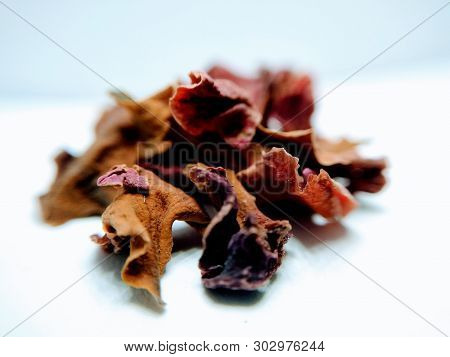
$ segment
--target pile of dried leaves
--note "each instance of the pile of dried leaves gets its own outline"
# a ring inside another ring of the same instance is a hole
[[[256,78],[241,77],[221,67],[214,67],[207,72],[190,72],[190,84],[174,84],[142,101],[136,101],[122,93],[113,95],[117,104],[102,115],[95,129],[96,139],[83,155],[78,157],[62,151],[56,158],[57,175],[48,193],[40,197],[43,218],[48,224],[59,225],[73,218],[102,215],[104,235],[91,238],[107,252],[123,252],[128,255],[122,271],[122,279],[133,287],[146,289],[160,302],[160,278],[171,256],[173,244],[172,225],[175,220],[185,221],[201,233],[203,250],[199,265],[204,286],[208,288],[220,288],[252,290],[266,284],[280,265],[291,228],[288,217],[294,222],[301,217],[316,213],[330,220],[342,218],[358,205],[351,193],[358,191],[377,193],[385,184],[383,159],[372,160],[360,157],[356,150],[357,143],[346,140],[331,141],[317,135],[311,127],[310,119],[314,108],[310,77],[286,71],[271,72],[263,69]],[[345,187],[336,180],[346,181]]]

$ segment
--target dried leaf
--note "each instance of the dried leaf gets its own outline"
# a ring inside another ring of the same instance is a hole
[[[149,185],[147,177],[139,174],[135,169],[131,169],[124,165],[117,165],[111,169],[108,173],[100,177],[97,181],[97,186],[119,186],[124,188],[125,192],[132,193],[140,193],[146,196],[149,194]]]
[[[102,239],[94,236],[94,240],[108,250],[113,248],[117,253],[129,243],[129,255],[122,270],[122,280],[132,287],[146,289],[160,302],[160,278],[170,258],[173,244],[172,235],[172,225],[175,220],[206,224],[209,220],[195,200],[179,189],[165,182],[152,173],[137,166],[130,168],[120,165],[103,176],[99,183],[122,187],[123,190],[106,209],[102,216],[103,226],[106,234]],[[132,177],[137,186],[134,188],[140,188],[143,182],[148,183],[148,197],[125,188],[129,185],[125,182]]]
[[[284,147],[292,156],[299,156],[303,161],[303,165],[317,171],[324,169],[332,178],[339,177],[348,179],[349,183],[347,189],[351,192],[363,191],[372,193],[376,193],[382,189],[386,182],[383,171],[386,167],[386,159],[368,159],[361,157],[357,151],[358,143],[343,139],[335,141],[316,136],[310,129],[283,132],[279,131],[274,131],[264,127],[259,126],[255,137],[255,141],[265,145],[266,147],[279,146]]]
[[[213,67],[209,72],[212,78],[227,79],[246,90],[249,97],[263,115],[263,121],[258,125],[255,137],[255,142],[263,142],[270,147],[277,143],[281,143],[286,150],[292,154],[308,155],[306,165],[318,171],[323,168],[333,177],[341,177],[348,178],[350,182],[347,188],[352,192],[358,191],[377,192],[385,185],[385,179],[382,172],[386,166],[385,159],[365,159],[359,156],[356,150],[358,144],[345,139],[338,141],[333,141],[313,135],[311,127],[311,119],[314,109],[314,101],[310,77],[285,70],[276,72],[261,71],[259,76],[255,78],[248,78],[237,75],[222,67]],[[279,130],[273,130],[267,127],[274,120],[279,123]]]
[[[250,101],[259,111],[263,116],[262,124],[266,126],[274,121],[277,121],[281,129],[285,131],[310,129],[310,118],[314,110],[314,103],[311,80],[309,76],[303,74],[299,74],[286,70],[276,72],[272,72],[265,69],[260,70],[258,76],[251,78],[245,77],[238,75],[223,67],[219,66],[214,66],[207,72],[213,79],[225,79],[231,81],[244,90],[245,90]]]
[[[357,203],[348,190],[330,177],[322,168],[317,175],[312,170],[308,169],[303,170],[303,176],[299,176],[299,159],[294,157],[288,153],[282,148],[273,148],[263,153],[260,159],[247,169],[238,173],[238,178],[260,195],[270,201],[278,201],[289,200],[301,202],[309,207],[314,211],[329,219],[337,219],[343,217],[356,207]]]
[[[181,85],[177,87],[173,96],[170,100],[170,108],[175,119],[182,128],[191,135],[198,137],[208,133],[215,133],[232,146],[238,148],[244,148],[248,146],[254,135],[256,127],[261,120],[261,114],[251,103],[245,91],[229,80],[219,79],[215,80],[203,72],[190,72],[191,85]]]
[[[311,124],[310,119],[314,110],[314,100],[312,92],[312,84],[309,76],[300,74],[296,74],[290,71],[285,70],[274,73],[271,83],[270,99],[266,108],[263,124],[267,125],[270,120],[278,120],[282,131],[303,130],[311,128]]]
[[[137,104],[131,100],[120,99],[116,106],[106,111],[102,116],[96,126],[96,137],[94,142],[82,156],[75,157],[65,152],[60,153],[55,159],[57,166],[57,174],[48,192],[40,197],[42,216],[47,223],[54,225],[62,224],[71,219],[95,215],[100,215],[115,196],[114,190],[96,187],[96,180],[100,174],[116,164],[121,163],[132,165],[138,161],[137,143],[143,141],[151,141],[158,143],[169,129],[170,111],[168,107],[168,100],[172,92],[172,86]]]
[[[257,208],[254,197],[247,192],[236,178],[233,172],[220,168],[207,167],[203,165],[190,165],[186,170],[188,176],[196,185],[198,189],[208,195],[217,212],[205,230],[203,238],[204,251],[199,263],[202,274],[202,281],[207,288],[223,288],[243,290],[253,290],[267,283],[278,267],[284,254],[284,244],[286,243],[291,226],[287,221],[274,221],[267,217]]]
[[[254,78],[240,76],[221,66],[214,66],[208,70],[208,74],[214,79],[223,79],[231,81],[244,90],[251,103],[262,113],[264,113],[269,98],[272,75],[268,70],[261,70],[258,76]]]

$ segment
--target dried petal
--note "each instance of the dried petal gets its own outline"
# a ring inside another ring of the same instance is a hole
[[[170,111],[168,107],[168,100],[172,92],[172,87],[169,88],[139,103],[130,100],[120,99],[117,105],[103,114],[96,127],[96,137],[94,142],[82,156],[75,157],[65,152],[58,155],[55,159],[58,167],[56,177],[48,192],[40,197],[41,208],[43,219],[48,223],[54,225],[62,224],[71,219],[95,215],[100,215],[116,194],[115,190],[108,188],[100,188],[96,186],[96,180],[100,174],[118,163],[132,165],[138,161],[137,143],[143,140],[152,140],[156,143],[160,141],[169,128]]]
[[[360,143],[352,141],[345,139],[334,141],[320,137],[314,136],[314,153],[317,160],[320,164],[326,166],[330,166],[336,164],[342,164],[347,165],[360,158],[360,157],[357,153],[357,148]]]
[[[267,232],[262,226],[257,224],[253,216],[249,215],[242,228],[231,236],[225,250],[226,255],[223,266],[213,266],[213,269],[207,269],[207,271],[203,276],[203,282],[206,288],[217,288],[219,287],[238,290],[253,290],[259,288],[262,284],[266,283],[279,264],[279,256],[277,251],[271,249],[267,240]]]
[[[116,186],[123,187],[126,192],[135,193],[140,193],[145,195],[149,195],[149,185],[147,177],[139,174],[135,169],[129,168],[125,165],[118,165],[113,167],[109,172],[102,176],[97,180],[97,186]]]
[[[251,103],[262,113],[264,113],[269,97],[272,74],[266,70],[261,70],[258,76],[254,78],[250,78],[237,75],[229,70],[221,66],[214,66],[208,70],[208,74],[214,79],[223,79],[231,81],[244,90]]]
[[[149,171],[144,170],[137,166],[131,168],[123,168],[126,174],[120,174],[116,177],[123,177],[133,171],[137,173],[139,177],[144,177],[148,183],[149,193],[147,197],[126,190],[115,198],[102,215],[102,221],[106,236],[117,252],[129,242],[129,255],[122,270],[122,279],[130,286],[146,289],[160,302],[160,278],[170,258],[173,244],[172,237],[172,225],[175,220],[179,220],[204,224],[208,223],[208,218],[203,212],[194,199],[187,195],[179,189],[165,182]],[[94,238],[102,246],[108,245],[104,239]],[[105,175],[107,181],[111,176]]]
[[[207,72],[213,79],[224,79],[229,80],[246,91],[248,98],[263,115],[263,125],[266,126],[276,120],[283,131],[302,130],[311,128],[310,119],[314,110],[314,102],[311,79],[308,75],[299,74],[286,70],[275,72],[271,72],[267,70],[261,70],[258,76],[253,78],[249,78],[234,74],[229,70],[220,66],[214,66]]]
[[[385,159],[369,159],[363,158],[358,154],[357,149],[358,143],[343,139],[337,141],[333,141],[323,138],[315,138],[314,145],[314,150],[317,161],[322,165],[330,167],[326,170],[335,177],[343,177],[349,179],[349,183],[348,188],[350,192],[362,191],[372,193],[379,192],[384,186],[386,182],[383,172],[387,165]]]
[[[227,171],[222,168],[214,168],[201,165],[195,165],[187,167],[187,174],[201,192],[208,194],[217,211],[204,233],[203,239],[204,251],[199,263],[202,274],[202,281],[207,288],[224,288],[246,290],[253,290],[267,283],[278,267],[284,254],[284,244],[286,243],[291,226],[287,221],[274,221],[267,217],[257,208],[254,197],[247,192],[239,182],[232,171]]]
[[[256,126],[261,120],[261,113],[253,107],[245,91],[229,80],[219,79],[215,80],[203,72],[190,72],[191,85],[179,85],[170,101],[170,108],[175,119],[182,128],[190,134],[197,137],[207,133],[214,133],[218,135],[233,147],[240,148],[246,148],[254,136]]]
[[[382,189],[386,181],[382,171],[386,168],[386,163],[385,159],[368,159],[361,157],[357,151],[357,147],[359,143],[350,141],[346,139],[335,141],[316,136],[311,129],[290,131],[284,132],[271,130],[265,127],[259,126],[255,136],[255,141],[268,146],[281,146],[294,156],[300,156],[304,158],[303,165],[318,171],[323,168],[332,177],[342,177],[350,180],[347,189],[351,192],[362,191],[375,193]]]
[[[310,77],[306,75],[296,74],[286,70],[275,73],[272,80],[270,98],[267,108],[265,110],[264,125],[270,120],[276,119],[281,124],[281,129],[285,131],[298,130],[303,130],[311,128],[310,119],[314,110],[314,100],[312,92],[312,86]]]
[[[325,170],[321,169],[318,175],[309,173],[307,174],[306,184],[301,192],[299,192],[299,197],[312,209],[326,218],[333,219],[341,218],[345,216],[358,206],[357,202],[348,190],[339,183],[331,178]]]
[[[115,247],[111,241],[107,236],[106,234],[102,236],[100,236],[97,234],[92,234],[90,237],[93,242],[101,246],[101,247],[105,252],[110,253],[114,251]],[[120,246],[117,247],[117,251],[120,250]]]
[[[238,177],[248,186],[270,201],[287,200],[299,201],[326,218],[333,219],[339,218],[346,215],[358,205],[347,189],[332,179],[324,170],[320,170],[319,174],[315,174],[310,168],[303,171],[304,177],[300,176],[298,172],[299,166],[299,159],[289,154],[282,148],[272,148],[270,151],[263,153],[261,159],[245,170],[238,173]]]
[[[333,177],[341,176],[349,179],[350,183],[348,189],[352,192],[356,191],[377,192],[385,185],[385,179],[382,172],[386,166],[386,162],[382,159],[373,160],[361,158],[356,151],[357,143],[352,142],[345,139],[335,142],[312,135],[311,124],[310,120],[314,109],[314,101],[311,86],[311,80],[309,76],[295,73],[286,70],[273,73],[263,70],[257,78],[247,78],[237,75],[222,67],[213,67],[209,72],[213,78],[222,79],[227,79],[246,90],[251,101],[263,115],[263,119],[256,132],[255,141],[271,146],[275,143],[280,143],[291,153],[308,155],[306,165],[317,170],[324,168]],[[266,127],[274,120],[278,121],[281,131],[272,130]]]

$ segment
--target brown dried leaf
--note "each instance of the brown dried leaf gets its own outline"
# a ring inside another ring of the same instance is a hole
[[[152,173],[137,166],[130,168],[121,166],[115,168],[103,176],[101,183],[124,187],[123,181],[128,177],[137,175],[142,178],[135,182],[147,182],[149,191],[148,196],[132,192],[126,189],[114,199],[101,216],[106,237],[117,252],[129,243],[129,255],[122,270],[122,280],[132,287],[146,289],[160,302],[160,278],[170,258],[173,244],[172,235],[172,225],[175,220],[206,224],[209,220],[195,200],[179,189],[165,182]],[[107,244],[104,239],[94,239],[103,246]]]
[[[62,224],[71,219],[101,214],[107,205],[111,202],[115,195],[114,190],[97,188],[96,183],[97,178],[102,172],[119,163],[134,165],[138,159],[137,143],[141,141],[151,141],[158,143],[169,129],[170,111],[168,107],[168,100],[172,93],[172,86],[137,104],[131,100],[120,99],[116,106],[104,112],[96,126],[96,137],[94,142],[82,156],[75,157],[65,152],[60,153],[55,159],[57,166],[57,174],[48,192],[40,197],[41,210],[44,221],[52,225]]]

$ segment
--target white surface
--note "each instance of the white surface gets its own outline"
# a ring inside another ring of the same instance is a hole
[[[321,103],[315,119],[322,131],[330,135],[348,134],[352,137],[373,139],[366,152],[387,154],[391,167],[388,172],[389,184],[379,195],[359,195],[361,208],[339,224],[313,229],[314,233],[361,270],[448,334],[450,330],[449,248],[448,215],[450,210],[449,167],[449,116],[450,70],[429,73],[410,73],[381,80],[356,78],[338,89]],[[167,305],[163,312],[155,311],[148,297],[142,292],[128,287],[119,280],[120,258],[107,261],[15,330],[12,336],[75,335],[141,335],[164,338],[168,336],[254,336],[269,335],[273,337],[322,335],[435,336],[439,333],[304,231],[287,243],[287,255],[276,277],[264,293],[247,298],[223,297],[208,293],[201,285],[197,262],[201,250],[193,249],[175,254],[162,281],[162,292]],[[0,180],[2,191],[0,214],[2,225],[0,263],[0,332],[6,332],[95,266],[105,256],[89,240],[89,234],[101,231],[100,220],[95,218],[74,221],[57,228],[46,227],[38,220],[36,196],[45,190],[54,173],[51,157],[62,146],[81,149],[92,139],[91,128],[100,109],[97,105],[82,106],[60,105],[49,106],[18,103],[8,103],[0,113],[0,140],[3,170]]]

